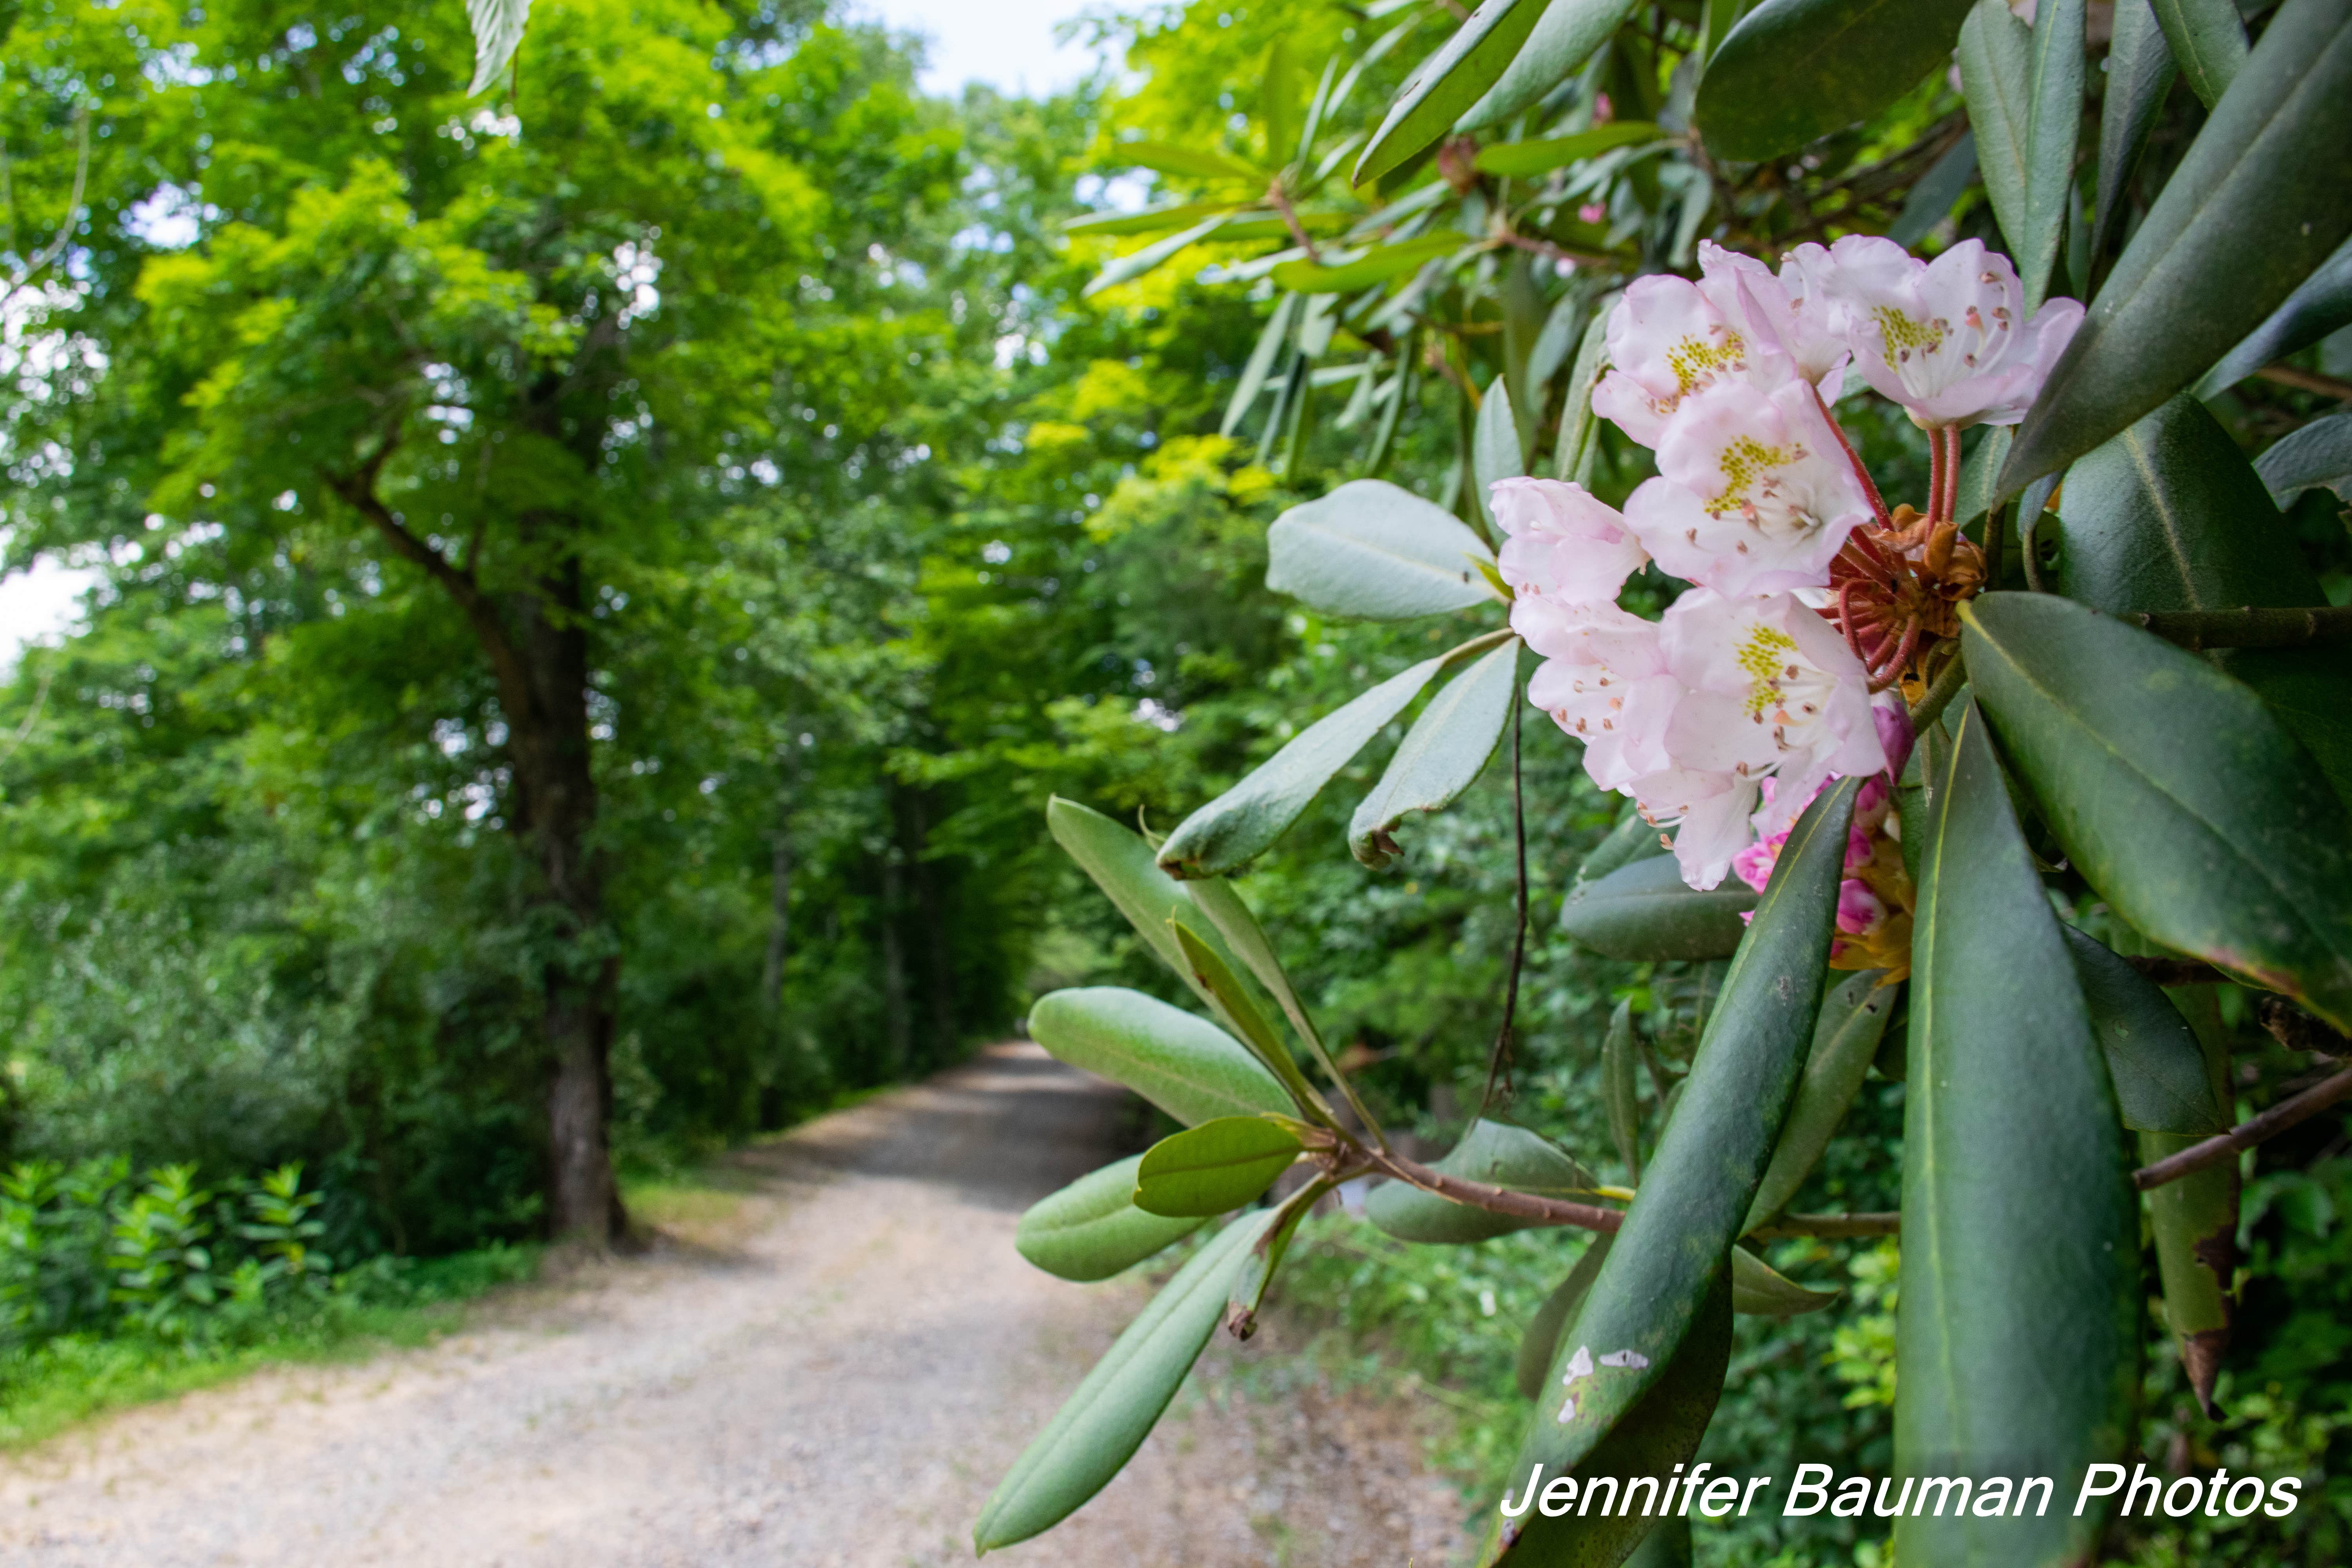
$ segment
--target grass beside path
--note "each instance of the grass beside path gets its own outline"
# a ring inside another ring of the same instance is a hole
[[[334,1295],[273,1305],[243,1321],[179,1342],[150,1336],[68,1336],[0,1357],[0,1452],[21,1451],[91,1417],[220,1384],[268,1365],[358,1361],[386,1348],[425,1344],[464,1325],[467,1304],[493,1289],[535,1278],[545,1249],[538,1245],[500,1245],[427,1260],[378,1258],[347,1271]]]

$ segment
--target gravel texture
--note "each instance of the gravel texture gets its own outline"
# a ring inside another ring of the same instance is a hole
[[[0,1562],[31,1568],[210,1568],[214,1565],[645,1568],[893,1568],[971,1562],[970,1525],[989,1489],[1150,1292],[1141,1279],[1074,1287],[1031,1268],[1010,1244],[1025,1205],[1118,1153],[1118,1093],[1024,1045],[1003,1045],[932,1080],[830,1116],[733,1159],[747,1195],[718,1222],[686,1226],[644,1258],[579,1264],[471,1313],[467,1328],[427,1348],[348,1365],[281,1369],[97,1423],[0,1463]],[[1063,1527],[992,1557],[1014,1568],[1442,1567],[1465,1554],[1459,1500],[1421,1464],[1422,1436],[1406,1406],[1307,1385],[1279,1401],[1254,1402],[1235,1372],[1279,1342],[1279,1323],[1244,1348],[1222,1339],[1128,1470]]]

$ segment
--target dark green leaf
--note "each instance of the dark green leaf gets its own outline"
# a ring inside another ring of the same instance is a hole
[[[1579,886],[1565,900],[1560,921],[1561,930],[1605,957],[1647,961],[1712,959],[1728,956],[1738,948],[1746,928],[1740,914],[1756,908],[1756,894],[1732,880],[1703,893],[1683,884],[1678,863],[1669,855],[1637,858],[1598,880]]]
[[[1146,1213],[1132,1203],[1139,1154],[1103,1167],[1034,1205],[1024,1214],[1015,1233],[1015,1247],[1031,1264],[1064,1279],[1081,1282],[1105,1279],[1154,1255],[1199,1227],[1199,1218],[1171,1218]]]
[[[1359,187],[1376,184],[1434,145],[1501,76],[1545,10],[1549,0],[1485,0],[1447,42],[1418,67],[1398,94],[1355,165],[1350,183]]]
[[[1694,1311],[1675,1352],[1664,1368],[1596,1367],[1593,1374],[1564,1388],[1556,1379],[1565,1374],[1557,1358],[1531,1425],[1538,1437],[1559,1427],[1566,1403],[1572,1399],[1579,1413],[1570,1425],[1582,1426],[1582,1411],[1605,1396],[1610,1384],[1645,1379],[1640,1397],[1565,1471],[1582,1487],[1604,1477],[1620,1483],[1639,1476],[1665,1477],[1695,1457],[1720,1397],[1730,1355],[1733,1321],[1728,1269],[1722,1269]],[[1545,1568],[1604,1568],[1625,1562],[1656,1537],[1656,1521],[1635,1510],[1544,1518],[1538,1508],[1515,1520],[1502,1520],[1492,1562],[1499,1568],[1540,1564]],[[1583,1321],[1598,1304],[1589,1294],[1575,1329],[1561,1338],[1597,1360],[1611,1340],[1588,1336]],[[1514,1485],[1522,1484],[1538,1460],[1532,1438],[1513,1466]],[[1686,1539],[1669,1534],[1662,1544],[1666,1563]],[[1617,1244],[1605,1261],[1622,1261],[1626,1249]],[[1563,1471],[1547,1462],[1541,1475],[1555,1479]],[[1604,1505],[1615,1498],[1616,1484],[1600,1496]]]
[[[2184,394],[2079,459],[2069,471],[2056,531],[2059,553],[2055,585],[2063,595],[2109,613],[2323,604],[2320,583],[2305,563],[2293,532],[2231,436],[2201,405]]]
[[[2277,505],[2283,508],[2307,488],[2326,488],[2343,501],[2352,502],[2352,414],[2338,414],[2314,421],[2272,445],[2255,463],[2253,468]]]
[[[2317,769],[2251,691],[2192,654],[2052,595],[1986,595],[1964,613],[1964,650],[1975,691],[2015,769],[2069,858],[2123,919],[2155,941],[2289,994],[2341,1027],[2352,1023],[2352,822]]]
[[[1235,968],[1192,923],[1172,916],[1171,923],[1181,954],[1198,984],[1207,990],[1218,1016],[1282,1085],[1298,1110],[1325,1120],[1325,1108],[1293,1060],[1286,1046],[1246,991]]]
[[[2240,1214],[2240,1172],[2236,1162],[2223,1162],[2149,1191],[2145,1199],[2163,1289],[2163,1314],[2195,1393],[2210,1415],[2211,1396],[2231,1330]],[[2231,1033],[2221,1020],[2214,986],[2173,989],[2167,994],[2183,1009],[2203,1048],[2206,1089],[2216,1104],[2228,1102]],[[2155,1163],[2199,1141],[2192,1135],[2144,1132],[2137,1137],[2141,1164]]]
[[[2249,466],[2233,438],[2206,409],[2184,394],[2078,461],[2070,472],[2061,520],[2043,528],[2059,547],[2055,584],[2067,595],[2110,613],[2314,605],[2326,602],[2322,585],[2305,562],[2294,531],[2272,502],[2261,465]],[[2217,662],[2252,689],[2322,765],[2339,795],[2352,797],[2352,668],[2336,649],[2319,647],[2226,650]]]
[[[1997,488],[2006,497],[2095,447],[2187,386],[2276,309],[2352,232],[2352,6],[2344,0],[2288,0],[2274,15],[2253,54],[2208,121],[2128,245],[2019,430]]]
[[[1809,1313],[1834,1304],[1841,1292],[1813,1290],[1786,1278],[1744,1247],[1734,1247],[1731,1255],[1731,1279],[1734,1311],[1738,1314],[1783,1318]]]
[[[2235,347],[2198,383],[2194,395],[2209,401],[2259,370],[2317,342],[2352,322],[2352,241],[2347,241],[2295,289],[2282,306]]]
[[[2107,56],[2097,164],[2096,211],[2088,247],[2091,256],[2102,256],[2122,229],[2122,221],[2128,205],[2128,183],[2178,70],[2153,11],[2145,0],[2124,0],[2115,7],[2112,39]]]
[[[1979,168],[1974,132],[1969,132],[1946,152],[1911,190],[1898,216],[1887,232],[1887,237],[1906,248],[1913,247],[1948,215],[1977,177]]]
[[[1692,1568],[1694,1558],[1693,1523],[1691,1519],[1679,1513],[1656,1523],[1624,1561],[1623,1568]]]
[[[1615,32],[1633,8],[1634,0],[1549,0],[1543,14],[1494,85],[1461,116],[1454,128],[1465,132],[1498,124],[1531,106],[1583,67],[1595,51]]]
[[[1542,1398],[1559,1338],[1598,1274],[1612,1239],[1608,1234],[1595,1234],[1565,1279],[1542,1303],[1524,1331],[1514,1374],[1521,1395],[1531,1400]]]
[[[1451,663],[1494,645],[1477,641],[1416,665],[1380,684],[1307,728],[1233,788],[1187,816],[1160,847],[1160,864],[1192,877],[1218,875],[1239,868],[1274,842],[1303,813],[1322,787],[1413,700],[1430,680]]]
[[[1118,987],[1087,987],[1051,992],[1034,1005],[1028,1022],[1029,1035],[1056,1058],[1128,1087],[1188,1126],[1222,1117],[1265,1112],[1293,1114],[1292,1098],[1244,1047],[1211,1023],[1143,994]]]
[[[1697,1378],[1686,1394],[1700,1415],[1687,1440],[1695,1446],[1720,1384],[1721,1351],[1710,1348],[1722,1330],[1709,1320],[1730,1313],[1730,1254],[1797,1091],[1818,1014],[1857,781],[1834,783],[1811,804],[1790,831],[1751,928],[1734,961],[1636,1196],[1551,1371],[1556,1386],[1539,1405],[1512,1472],[1520,1475],[1539,1461],[1552,1473],[1633,1474],[1637,1468],[1605,1469],[1612,1442],[1633,1441],[1628,1417],[1656,1391],[1670,1367],[1699,1352],[1717,1369],[1713,1384]],[[1606,1530],[1598,1520],[1545,1520],[1531,1514],[1515,1522],[1527,1561],[1612,1560],[1604,1556],[1569,1556],[1590,1533]],[[1577,1356],[1591,1375],[1559,1384],[1579,1369]],[[1553,1406],[1564,1387],[1573,1407]]]
[[[1958,718],[1950,769],[1933,795],[1916,936],[1903,1177],[1904,1276],[1898,1315],[1895,1471],[1909,1476],[2048,1476],[2071,1499],[2087,1464],[2118,1457],[2138,1379],[2138,1229],[2113,1097],[2066,947],[2013,816],[1980,716],[1972,705]],[[1895,1526],[1895,1552],[1905,1563],[1980,1563],[2054,1567],[2086,1556],[2100,1522],[2055,1507],[2043,1515],[1904,1517]]]
[[[1452,254],[1467,243],[1460,234],[1445,233],[1424,236],[1374,248],[1349,262],[1327,265],[1309,259],[1288,260],[1274,268],[1270,276],[1276,286],[1305,293],[1326,294],[1351,293],[1415,269],[1429,261]]]
[[[2210,109],[2216,104],[2247,62],[2250,51],[2236,0],[2150,0],[2150,6],[2180,71],[2198,99]]]
[[[1635,1068],[1635,1049],[1630,1000],[1620,1001],[1611,1018],[1602,1052],[1604,1099],[1612,1138],[1629,1174],[1629,1184],[1638,1185],[1641,1173],[1640,1142],[1641,1119]]]
[[[1472,1121],[1456,1146],[1433,1167],[1446,1174],[1546,1196],[1589,1195],[1598,1183],[1577,1161],[1541,1136],[1524,1128],[1488,1119]],[[1432,1244],[1458,1244],[1483,1240],[1530,1226],[1534,1222],[1464,1205],[1393,1180],[1373,1189],[1365,1201],[1365,1216],[1384,1232],[1402,1240]]]
[[[1294,1132],[1274,1121],[1254,1116],[1219,1118],[1163,1139],[1143,1155],[1138,1167],[1134,1203],[1147,1213],[1175,1217],[1209,1217],[1230,1212],[1255,1200],[1296,1160],[1302,1147]]]
[[[1613,829],[1578,867],[1573,884],[1577,889],[1601,879],[1632,861],[1668,854],[1658,829],[1643,817],[1636,806],[1629,800]]]
[[[1116,1475],[1149,1434],[1218,1322],[1244,1254],[1276,1216],[1270,1212],[1244,1216],[1221,1232],[1190,1259],[1097,1363],[1037,1438],[1025,1449],[983,1507],[973,1534],[976,1551],[982,1553],[1037,1535],[1077,1510]]]
[[[1719,158],[1757,161],[1778,156],[1873,115],[1914,88],[1930,71],[1943,68],[1970,0],[1766,0],[1735,25],[1707,66],[1699,87],[1694,117],[1710,152]]]
[[[1474,166],[1485,172],[1516,178],[1538,175],[1581,162],[1618,147],[1642,144],[1667,136],[1664,129],[1648,121],[1613,121],[1565,137],[1531,142],[1501,143],[1480,149],[1474,160]]]
[[[1877,1052],[1899,994],[1895,986],[1879,984],[1883,971],[1865,971],[1848,975],[1824,996],[1798,1094],[1742,1228],[1744,1233],[1772,1217],[1787,1205],[1814,1167],[1859,1091]]]
[[[2032,29],[2024,199],[2024,231],[2009,236],[2029,315],[2042,303],[2067,226],[2070,197],[2074,195],[2074,168],[2083,111],[2084,54],[2084,0],[2041,0]]]
[[[1172,915],[1195,911],[1190,891],[1156,865],[1152,848],[1136,832],[1076,803],[1055,796],[1049,801],[1047,815],[1050,834],[1117,907],[1153,952],[1206,1003],[1213,1006],[1216,1000],[1196,979],[1168,924]],[[1211,946],[1222,950],[1222,940],[1212,940]]]
[[[1492,552],[1470,528],[1433,503],[1385,481],[1364,479],[1343,483],[1321,499],[1286,510],[1270,528],[1267,585],[1327,613],[1382,620],[1405,619],[1467,607],[1493,598],[1475,564],[1493,561]]]
[[[2203,1048],[2167,994],[2096,940],[2070,926],[2063,929],[2091,1022],[2105,1056],[2124,1127],[2137,1131],[2204,1136],[2226,1131],[2229,1124],[2208,1081]]]
[[[1227,881],[1217,877],[1185,883],[1196,904],[1243,965],[1275,999],[1300,1037],[1336,1084],[1343,1081],[1319,1035],[1255,918]]]
[[[1566,404],[1554,452],[1554,474],[1562,480],[1589,481],[1598,453],[1599,416],[1591,413],[1591,395],[1606,371],[1606,332],[1610,311],[1605,301],[1596,301],[1594,313],[1580,343],[1570,371]]]
[[[1481,774],[1497,748],[1517,690],[1518,640],[1508,638],[1440,689],[1414,722],[1377,784],[1356,810],[1349,828],[1349,847],[1357,860],[1376,869],[1392,858],[1392,832],[1409,812],[1434,812],[1452,803]]]
[[[1979,164],[1990,201],[2007,243],[2013,248],[2031,227],[2028,207],[2032,114],[2032,34],[2001,0],[1977,0],[1959,32],[1958,64]]]

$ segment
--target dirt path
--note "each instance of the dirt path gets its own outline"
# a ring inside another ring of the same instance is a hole
[[[1030,1268],[1010,1244],[1024,1205],[1112,1155],[1117,1094],[1024,1046],[1003,1046],[939,1079],[823,1120],[742,1157],[754,1188],[724,1246],[676,1245],[529,1293],[439,1344],[351,1366],[282,1370],[110,1419],[0,1464],[0,1561],[33,1568],[196,1568],[200,1565],[635,1568],[640,1565],[887,1568],[971,1562],[970,1522],[998,1477],[1148,1294],[1141,1283],[1070,1286]],[[1262,1352],[1215,1350],[1127,1472],[1063,1528],[993,1558],[1015,1568],[1222,1568],[1279,1563],[1306,1568],[1438,1568],[1459,1551],[1454,1495],[1418,1469],[1419,1444],[1398,1408],[1318,1394],[1263,1406],[1234,1394],[1221,1369]]]

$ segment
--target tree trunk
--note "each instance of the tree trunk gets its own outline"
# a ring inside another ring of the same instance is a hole
[[[790,953],[790,898],[793,864],[790,827],[793,801],[793,780],[788,764],[780,782],[778,815],[772,847],[772,919],[761,983],[760,996],[761,1017],[772,1024],[779,1013],[784,968]]]
[[[602,1247],[626,1226],[609,1152],[610,1059],[619,957],[609,946],[599,858],[591,844],[597,809],[590,741],[588,649],[579,566],[573,561],[558,566],[541,581],[539,594],[515,596],[515,647],[527,691],[523,712],[508,716],[520,798],[514,827],[534,852],[544,878],[544,896],[562,912],[567,942],[543,971],[545,1027],[554,1071],[549,1095],[551,1232]]]
[[[885,849],[881,919],[887,1058],[880,1077],[887,1081],[907,1072],[911,1061],[911,1022],[907,972],[899,921],[902,875],[895,845]]]
[[[909,839],[910,870],[918,915],[922,923],[927,963],[927,1003],[932,1038],[928,1059],[934,1064],[951,1058],[956,1043],[956,1030],[952,959],[948,938],[949,927],[932,868],[924,853],[928,838],[928,806],[923,790],[914,788],[904,793]]]

